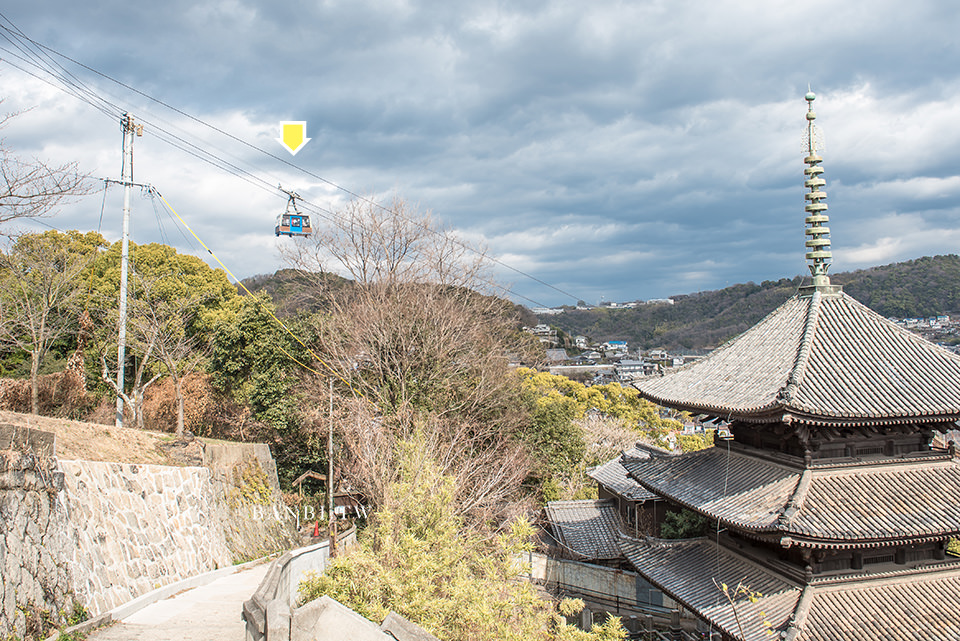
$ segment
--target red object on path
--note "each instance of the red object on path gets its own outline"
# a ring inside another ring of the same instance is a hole
[[[312,536],[314,537],[318,537],[320,536],[319,529],[319,521],[316,521],[314,527]]]

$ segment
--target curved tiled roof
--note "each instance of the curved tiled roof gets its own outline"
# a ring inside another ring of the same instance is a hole
[[[554,533],[558,541],[569,550],[587,559],[598,560],[618,559],[621,555],[617,541],[620,529],[619,519],[614,502],[610,500],[576,500],[572,501],[556,501],[548,502],[545,507],[546,516],[553,528]]]
[[[645,501],[659,498],[658,496],[639,484],[629,476],[623,464],[624,460],[631,458],[647,459],[651,456],[650,452],[635,447],[623,452],[621,456],[611,460],[606,463],[588,470],[586,474],[609,491],[631,501]]]
[[[662,405],[725,418],[761,422],[796,421],[817,424],[849,423],[880,424],[921,420],[930,422],[960,419],[960,358],[891,322],[835,288],[824,293],[818,290],[795,295],[749,330],[719,348],[704,359],[661,376],[649,377],[633,383],[644,397]]]
[[[778,633],[787,629],[802,592],[797,584],[704,538],[676,541],[651,540],[641,541],[621,537],[620,547],[624,555],[645,578],[679,602],[735,639],[757,641],[780,638]],[[732,595],[738,584],[758,594],[754,603],[746,594]],[[736,606],[736,612],[717,585],[726,584]]]
[[[805,470],[789,467],[742,453],[716,447],[665,459],[628,459],[623,464],[633,478],[653,492],[734,528],[751,531],[773,533],[814,546],[845,546],[856,542],[930,539],[960,533],[960,463],[953,459],[941,459],[922,462],[888,462],[848,467]]]
[[[768,568],[752,562],[706,538],[675,541],[650,540],[644,541],[620,538],[620,547],[627,559],[645,578],[702,618],[721,629],[732,638],[747,641],[785,638],[791,641],[953,641],[960,638],[960,569],[954,565],[927,568],[886,576],[866,577],[832,583],[816,581],[803,587]],[[759,594],[754,602],[742,595],[734,600],[736,613],[715,584],[726,583],[730,589],[740,584]]]
[[[748,529],[769,529],[775,526],[779,515],[796,487],[800,474],[797,470],[733,452],[728,455],[725,449],[714,447],[669,458],[625,459],[623,465],[634,479],[655,493],[715,519],[719,518],[726,523]]]
[[[797,627],[789,630],[786,638],[792,641],[819,641],[830,639],[849,641],[873,641],[880,639],[895,641],[953,641],[960,638],[960,571],[951,567],[942,571],[914,573],[898,577],[811,588],[809,597],[805,596],[802,610],[798,606]]]
[[[865,539],[896,539],[933,536],[960,531],[960,501],[956,498],[960,492],[960,466],[954,460],[910,465],[879,465],[853,469],[812,471],[810,485],[800,498],[799,509],[786,528],[792,535],[824,539],[860,540]]]

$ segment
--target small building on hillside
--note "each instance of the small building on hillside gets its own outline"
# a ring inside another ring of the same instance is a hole
[[[545,324],[539,324],[533,327],[525,327],[523,330],[537,337],[540,342],[550,347],[555,346],[559,344],[557,330]]]
[[[560,364],[568,361],[568,355],[564,349],[545,349],[545,356],[548,363],[553,364]]]
[[[615,503],[611,500],[592,500],[553,501],[546,504],[545,515],[558,548],[558,555],[564,558],[618,567],[624,559],[619,546],[619,541],[621,529]]]
[[[628,382],[639,376],[649,375],[655,372],[656,366],[648,361],[631,359],[621,359],[615,366],[615,371],[620,382]]]

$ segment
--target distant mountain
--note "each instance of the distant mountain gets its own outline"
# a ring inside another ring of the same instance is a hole
[[[715,347],[749,328],[795,293],[801,283],[810,279],[797,278],[741,284],[719,290],[672,296],[674,304],[648,304],[629,309],[596,308],[589,310],[568,309],[560,314],[540,317],[540,321],[558,328],[568,335],[585,335],[596,341],[627,340],[631,348],[706,349]],[[921,258],[900,263],[832,275],[831,283],[843,285],[845,292],[882,315],[890,317],[923,317],[960,312],[960,255],[947,255]]]
[[[265,292],[277,307],[278,315],[284,317],[292,316],[299,312],[312,313],[330,308],[331,302],[337,294],[347,292],[355,285],[354,281],[332,274],[313,274],[293,269],[282,269],[272,274],[257,275],[243,280],[242,284],[253,293]],[[538,323],[537,317],[526,307],[504,300],[504,313],[516,315],[518,324],[530,326]],[[240,293],[245,294],[241,287]]]

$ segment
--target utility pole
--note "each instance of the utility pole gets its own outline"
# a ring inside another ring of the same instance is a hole
[[[134,136],[142,136],[142,125],[135,125],[134,119],[125,112],[121,119],[123,139],[122,183],[124,187],[123,227],[119,303],[117,375],[116,426],[122,429],[124,417],[124,402],[121,394],[124,388],[124,373],[127,315],[127,292],[129,249],[130,192],[133,185],[133,156]]]
[[[328,507],[328,533],[330,538],[329,557],[336,557],[337,537],[334,508],[334,478],[333,455],[333,379],[329,379],[329,424],[327,446],[328,463],[327,486],[328,495],[327,499]]]

